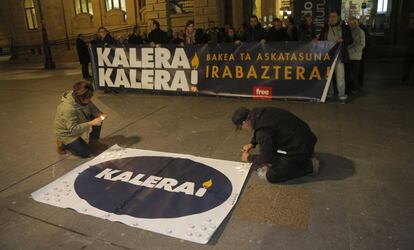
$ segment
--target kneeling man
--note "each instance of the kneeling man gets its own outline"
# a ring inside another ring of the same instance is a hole
[[[251,162],[255,165],[259,165],[267,166],[266,173],[267,180],[272,183],[276,183],[286,181],[298,177],[310,174],[316,174],[319,170],[319,163],[316,158],[313,158],[314,149],[317,139],[306,123],[296,116],[288,111],[276,108],[255,108],[251,110],[242,107],[236,110],[232,118],[233,123],[240,129],[248,131],[253,131],[253,136],[250,143],[244,146],[242,150],[242,161]],[[260,147],[260,154],[255,155],[249,153],[258,144]]]
[[[103,150],[105,145],[99,143],[98,140],[100,136],[101,126],[102,122],[106,117],[91,101],[94,91],[93,87],[88,81],[81,81],[74,84],[73,90],[65,92],[62,97],[61,102],[58,106],[55,118],[55,131],[57,138],[57,150],[59,154],[64,154],[66,150],[77,156],[84,158],[88,157],[93,153],[99,150]]]

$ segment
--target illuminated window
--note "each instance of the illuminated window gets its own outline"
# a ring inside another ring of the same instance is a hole
[[[378,14],[382,14],[387,12],[388,2],[388,0],[378,0],[377,7],[377,12]]]
[[[91,0],[74,0],[75,10],[76,14],[85,13],[87,13],[93,15],[92,3]]]
[[[33,0],[24,0],[24,8],[26,19],[27,28],[30,30],[38,29],[38,25],[37,21],[35,8]]]
[[[126,11],[126,7],[125,0],[106,0],[106,10],[108,11],[114,9],[120,9],[124,11]]]

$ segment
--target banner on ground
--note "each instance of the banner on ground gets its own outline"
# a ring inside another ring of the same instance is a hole
[[[206,244],[236,203],[250,168],[250,164],[205,158],[188,155],[167,153],[134,149],[121,148],[115,145],[92,160],[83,164],[44,187],[31,194],[36,201],[59,207],[73,209],[80,213],[86,214],[112,221],[120,222],[127,225],[194,242]]]
[[[95,81],[98,87],[123,87],[127,89],[134,89],[177,92],[196,92],[201,94],[212,95],[250,97],[262,99],[282,98],[287,99],[308,99],[324,102],[335,64],[339,51],[339,46],[332,42],[315,42],[245,43],[240,45],[230,44],[216,44],[184,46],[166,45],[154,48],[142,45],[124,47],[118,46],[110,46],[106,47],[92,46],[91,50],[93,70]]]

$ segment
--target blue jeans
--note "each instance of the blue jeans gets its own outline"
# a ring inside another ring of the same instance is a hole
[[[92,151],[89,145],[80,137],[79,136],[76,140],[66,145],[65,144],[65,149],[72,153],[72,154],[82,158],[86,158],[90,156],[92,153]],[[89,138],[91,140],[98,140],[100,137],[101,126],[93,126],[92,128],[92,132],[90,133]]]

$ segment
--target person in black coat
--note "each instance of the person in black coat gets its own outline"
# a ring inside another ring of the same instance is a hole
[[[251,162],[256,165],[267,165],[271,167],[265,167],[267,181],[273,183],[281,182],[309,174],[316,174],[319,170],[319,163],[317,159],[313,158],[314,148],[317,141],[316,137],[307,124],[302,120],[293,114],[285,110],[271,107],[248,109],[243,107],[236,110],[232,118],[232,122],[240,129],[248,131],[253,131],[253,136],[250,143],[244,146],[242,150],[242,161]],[[260,145],[260,154],[254,155],[249,153],[256,145]]]
[[[98,46],[105,46],[116,45],[117,43],[115,39],[110,35],[108,30],[104,27],[100,27],[98,30],[98,32],[95,39],[92,42]],[[113,89],[114,90],[109,89],[108,85],[105,82],[105,86],[104,93],[113,93],[117,94],[118,92],[117,90]]]
[[[290,17],[291,18],[286,19],[285,23],[286,25],[286,31],[288,35],[289,41],[297,41],[299,40],[299,36],[297,27],[295,26],[294,19]]]
[[[82,35],[83,34],[79,34],[76,40],[76,47],[80,63],[82,67],[82,75],[84,79],[90,79],[91,77],[89,73],[90,53],[89,55],[88,47]]]
[[[148,36],[148,42],[153,46],[155,46],[157,44],[166,44],[169,42],[168,33],[160,29],[160,24],[157,20],[153,19],[152,21],[151,19],[151,29],[152,29]]]
[[[250,18],[250,25],[246,27],[245,33],[243,39],[247,42],[261,42],[265,41],[266,37],[266,32],[262,27],[258,20],[257,16],[253,15]]]
[[[308,42],[309,41],[316,40],[317,38],[315,25],[313,24],[313,20],[311,15],[310,14],[306,14],[301,22],[299,26],[299,33],[298,31],[299,39],[300,41],[304,41]]]
[[[236,42],[238,39],[236,33],[235,35],[235,31],[233,27],[229,27],[226,34],[225,34],[223,39],[223,43],[236,43]]]
[[[140,37],[139,28],[138,26],[135,26],[133,30],[133,32],[128,38],[128,44],[143,44],[143,40],[141,36]]]
[[[108,30],[104,27],[99,27],[97,35],[96,40],[94,40],[94,43],[97,45],[103,46],[114,45],[117,43],[115,39],[110,35]]]
[[[282,25],[282,21],[280,19],[276,18],[273,21],[273,26],[269,29],[267,34],[268,38],[266,40],[271,42],[288,41],[289,39],[288,33],[286,31],[283,27]]]

